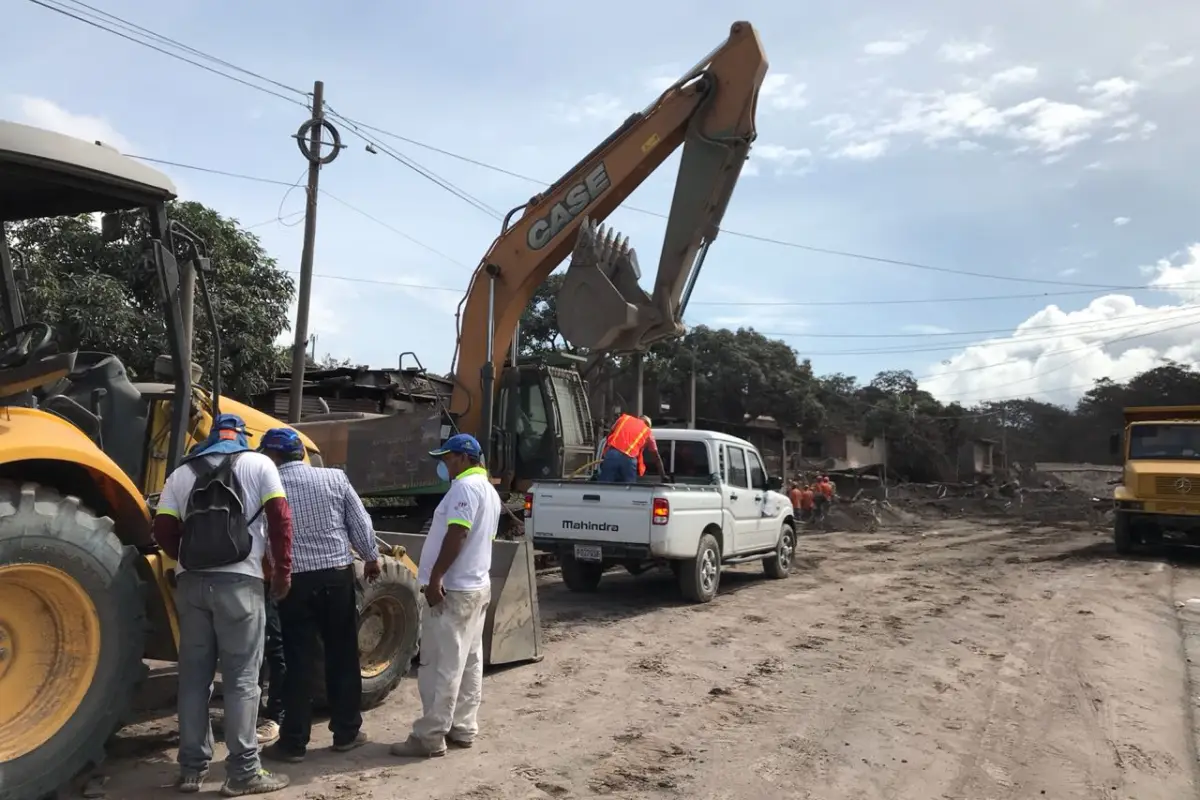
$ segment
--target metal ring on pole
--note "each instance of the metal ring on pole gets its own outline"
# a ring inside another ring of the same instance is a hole
[[[311,162],[324,166],[332,162],[344,146],[341,141],[340,132],[332,123],[325,119],[310,119],[301,125],[294,137],[303,156]],[[332,139],[330,152],[323,156],[318,156],[311,151],[309,140],[310,132],[317,127],[328,132]]]

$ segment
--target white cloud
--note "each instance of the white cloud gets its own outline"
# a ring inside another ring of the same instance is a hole
[[[871,56],[887,57],[901,55],[909,51],[911,47],[921,42],[925,36],[925,32],[921,31],[905,33],[894,39],[871,41],[863,49],[864,53]]]
[[[793,75],[786,73],[768,73],[764,79],[759,95],[760,101],[764,101],[769,108],[780,111],[792,111],[802,109],[808,105],[808,100],[805,95],[807,88],[806,84],[797,80]]]
[[[1124,216],[1119,216],[1113,219],[1113,225],[1119,227],[1125,226],[1131,222],[1131,218]]]
[[[984,81],[984,88],[990,91],[1002,87],[1032,83],[1038,78],[1039,72],[1037,66],[1025,65],[1018,65],[996,72]]]
[[[72,113],[48,99],[22,95],[17,95],[12,98],[16,111],[16,121],[29,125],[53,131],[92,142],[99,141],[125,153],[133,152],[133,148],[129,140],[121,134],[106,119],[99,117]]]
[[[901,327],[903,332],[908,333],[930,335],[939,335],[953,333],[952,329],[937,325],[929,324],[907,324]]]
[[[939,47],[938,56],[942,61],[951,63],[964,64],[972,63],[984,58],[993,52],[993,47],[983,42],[948,42]]]
[[[620,99],[612,95],[603,92],[586,95],[573,104],[560,103],[557,107],[558,115],[569,124],[580,124],[598,122],[610,122],[622,120],[628,114],[625,106]]]
[[[851,143],[841,148],[835,152],[834,157],[863,161],[870,161],[879,158],[885,154],[891,145],[887,138],[878,138],[866,141]]]
[[[1150,283],[1176,302],[1144,306],[1126,294],[1109,294],[1092,301],[1082,309],[1069,312],[1051,304],[1017,326],[1011,336],[974,343],[932,368],[921,385],[945,402],[956,401],[967,404],[984,400],[1028,396],[1050,402],[1070,403],[1086,392],[1094,380],[1107,376],[1120,382],[1169,360],[1200,366],[1200,342],[1193,334],[1200,317],[1200,244],[1193,244],[1185,253],[1144,268]]]
[[[761,174],[760,164],[764,162],[772,165],[776,175],[803,175],[811,171],[813,158],[812,151],[806,148],[790,148],[782,145],[764,144],[755,144],[750,151],[750,158],[746,166],[749,170],[744,168],[743,175],[756,175]]]

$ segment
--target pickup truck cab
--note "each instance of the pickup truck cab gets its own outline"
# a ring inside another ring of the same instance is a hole
[[[676,575],[683,596],[692,602],[709,603],[717,593],[722,565],[761,560],[768,577],[787,578],[791,569],[797,541],[790,501],[777,491],[780,482],[768,480],[760,453],[750,442],[718,432],[683,429],[660,429],[653,432],[670,482],[663,483],[651,478],[630,484],[602,483],[595,480],[555,480],[534,482],[525,501],[526,530],[531,531],[535,548],[558,555],[565,584],[573,591],[595,591],[606,568],[622,564],[635,576],[652,564],[668,564]]]

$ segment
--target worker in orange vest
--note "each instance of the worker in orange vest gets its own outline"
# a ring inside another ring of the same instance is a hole
[[[661,477],[666,478],[664,466],[651,431],[651,419],[646,416],[636,417],[621,413],[607,436],[597,477],[600,482],[632,483],[645,473],[644,451],[649,450],[654,456]]]

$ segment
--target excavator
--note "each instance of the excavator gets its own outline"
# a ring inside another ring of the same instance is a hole
[[[195,443],[205,438],[217,413],[236,413],[244,419],[252,448],[266,430],[284,423],[221,394],[219,328],[207,284],[214,265],[201,238],[167,215],[176,190],[167,176],[102,145],[14,123],[0,122],[0,800],[42,800],[103,758],[105,741],[130,716],[174,710],[179,633],[174,603],[174,561],[156,546],[150,534],[154,503],[170,470]],[[155,365],[155,381],[135,381],[113,354],[62,349],[50,324],[25,319],[21,280],[36,253],[24,258],[10,235],[12,223],[39,218],[100,213],[101,237],[140,252],[143,274],[157,286],[169,350]],[[361,588],[360,653],[364,677],[364,706],[380,703],[408,671],[419,639],[419,589],[412,560],[389,547],[381,561],[382,579]],[[207,388],[201,385],[204,370],[192,362],[192,321],[198,296],[202,302],[214,355]],[[316,445],[302,434],[309,462],[321,463]]]
[[[375,517],[379,535],[417,557],[432,514],[446,488],[426,454],[456,430],[474,433],[483,445],[493,482],[501,493],[519,497],[531,481],[571,476],[594,460],[596,442],[585,384],[574,362],[519,358],[517,336],[520,317],[537,289],[570,254],[571,258],[557,302],[559,327],[566,340],[593,353],[640,353],[658,341],[683,334],[682,315],[756,136],[755,120],[758,97],[768,66],[759,36],[750,22],[734,22],[726,39],[641,111],[634,114],[548,188],[508,213],[498,235],[478,265],[459,310],[455,364],[448,380],[429,375],[419,364],[394,376],[398,385],[434,386],[432,403],[403,402],[399,414],[341,413],[311,415],[295,425],[318,444],[328,463],[343,467],[359,494],[381,501],[400,500],[409,511],[406,525],[389,526],[385,517]],[[509,512],[493,549],[492,595],[485,645],[487,663],[498,664],[540,658],[541,646],[532,544],[521,535],[520,514]],[[602,222],[673,153],[683,148],[652,293],[642,290],[636,250]]]

